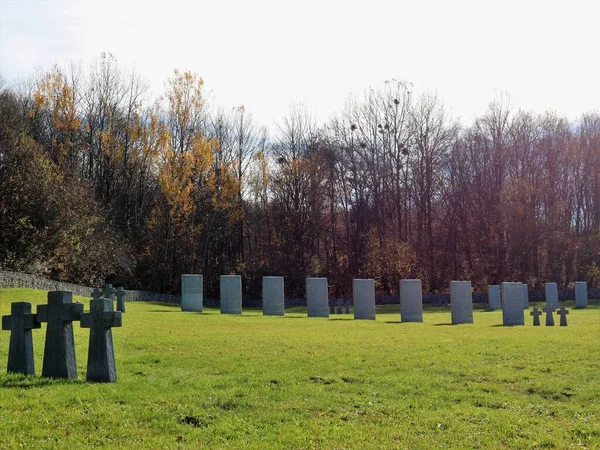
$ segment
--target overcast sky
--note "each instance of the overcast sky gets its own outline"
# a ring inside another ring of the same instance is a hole
[[[114,53],[120,66],[133,67],[151,83],[154,94],[161,94],[174,68],[193,71],[202,76],[216,103],[226,108],[243,104],[266,126],[286,113],[291,102],[304,101],[320,121],[341,109],[347,96],[392,78],[410,81],[419,89],[435,90],[448,108],[466,124],[486,110],[488,103],[504,91],[509,92],[514,106],[533,111],[554,110],[574,119],[583,112],[600,109],[600,8],[597,1],[467,0],[362,1],[231,1],[221,0],[199,1],[19,0],[0,0],[0,72],[9,82],[30,75],[37,66],[47,71],[55,63],[65,65],[70,61],[82,61],[86,66],[103,51]]]

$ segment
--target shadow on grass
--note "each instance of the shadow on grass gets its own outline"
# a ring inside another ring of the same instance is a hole
[[[352,316],[348,315],[350,316],[346,318],[330,318],[327,320],[332,321],[347,321],[354,320]]]
[[[435,326],[452,326],[456,325],[456,324],[444,322],[445,323],[437,323],[433,325]]]
[[[48,386],[84,384],[87,381],[76,379],[61,379],[45,377],[29,376],[18,374],[7,374],[0,377],[0,388],[5,388],[9,389],[13,388],[22,389],[36,388]]]
[[[386,321],[383,323],[390,324],[400,324],[404,322],[400,321],[396,320],[398,321]]]

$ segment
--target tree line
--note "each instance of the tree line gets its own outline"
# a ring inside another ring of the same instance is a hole
[[[396,293],[401,278],[421,278],[426,291],[445,292],[451,280],[471,279],[476,290],[501,281],[522,281],[534,287],[553,280],[565,287],[579,278],[597,287],[600,283],[600,112],[587,112],[573,122],[553,112],[538,114],[512,109],[507,99],[498,99],[468,127],[454,120],[435,93],[412,94],[407,82],[391,80],[348,99],[333,119],[320,125],[300,106],[294,104],[270,134],[242,105],[227,111],[210,103],[203,80],[196,73],[175,71],[167,81],[164,97],[152,98],[147,83],[135,72],[122,68],[111,54],[104,54],[85,70],[77,66],[57,67],[10,86],[0,80],[0,267],[93,286],[109,280],[130,288],[178,293],[181,273],[204,273],[206,296],[217,296],[219,274],[242,273],[246,297],[260,297],[262,275],[284,275],[287,296],[303,296],[306,276],[328,276],[332,296],[349,296],[353,278],[374,278],[379,294]]]

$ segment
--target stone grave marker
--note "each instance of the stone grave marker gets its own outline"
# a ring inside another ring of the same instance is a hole
[[[558,309],[559,304],[557,283],[545,283],[545,291],[546,305],[551,306]]]
[[[452,324],[473,324],[473,313],[472,292],[471,281],[451,281],[450,286],[450,298],[451,316]]]
[[[91,296],[93,299],[97,299],[102,297],[102,290],[98,288],[93,288],[95,289],[91,292]]]
[[[527,283],[523,283],[523,297],[524,309],[529,309],[529,300],[528,289],[528,285]]]
[[[344,304],[345,308],[345,314],[350,314],[350,308],[351,302],[350,300],[346,300]]]
[[[353,279],[353,292],[354,314],[354,319],[359,320],[375,320],[376,316],[375,307],[375,287],[373,279]]]
[[[522,283],[518,282],[503,282],[501,285],[502,307],[503,325],[505,326],[524,325],[523,289],[522,287]]]
[[[8,360],[7,372],[12,373],[21,373],[27,375],[35,375],[35,370],[32,335],[31,329],[40,328],[41,324],[36,319],[36,315],[31,313],[31,303],[27,302],[15,302],[11,304],[11,315],[2,317],[2,329],[11,331]]]
[[[117,311],[124,313],[126,312],[125,300],[125,296],[126,292],[123,288],[124,287],[121,287],[117,288],[115,293],[116,299]]]
[[[42,377],[67,378],[77,378],[77,370],[72,322],[79,320],[83,310],[83,304],[72,302],[72,292],[62,291],[49,291],[48,296],[48,305],[38,305],[36,317],[39,322],[47,322]]]
[[[199,274],[182,274],[181,279],[181,311],[202,312],[203,310],[203,275]]]
[[[329,317],[328,290],[328,282],[327,278],[306,278],[306,289],[307,313],[308,317]]]
[[[342,304],[343,300],[341,299],[336,299],[337,313],[338,314],[342,314],[343,310],[342,308],[343,308]]]
[[[403,322],[423,322],[422,291],[422,284],[420,279],[404,279],[400,281],[400,298],[401,320]]]
[[[501,304],[500,285],[488,285],[488,310],[496,310],[502,308]]]
[[[560,317],[560,321],[559,325],[562,326],[567,326],[567,316],[569,313],[569,312],[564,306],[560,306],[562,307],[557,311],[557,313]]]
[[[587,282],[583,281],[576,281],[575,284],[575,308],[586,308],[588,305],[588,295]]]
[[[220,306],[221,314],[242,314],[242,292],[241,275],[220,275]]]
[[[330,307],[330,314],[335,314],[335,305],[331,304]]]
[[[533,326],[540,326],[540,316],[542,315],[542,311],[538,310],[537,306],[536,308],[535,306],[531,312],[530,310],[530,316],[534,317],[533,318]]]
[[[116,291],[112,284],[105,284],[105,285],[102,290],[102,297],[105,298],[109,299],[114,302],[114,295]]]
[[[262,297],[263,315],[267,315],[284,316],[285,311],[284,294],[284,277],[278,276],[264,276],[262,279],[263,282],[262,287]]]
[[[554,322],[553,313],[556,309],[552,306],[547,305],[547,306],[542,309],[546,314],[546,320],[545,325],[548,326],[554,326]]]
[[[109,299],[102,298],[90,300],[90,312],[81,314],[80,322],[81,328],[90,328],[90,333],[86,379],[89,381],[100,382],[115,382],[117,377],[114,353],[114,348],[111,327],[122,327],[122,312],[113,310],[113,302]]]

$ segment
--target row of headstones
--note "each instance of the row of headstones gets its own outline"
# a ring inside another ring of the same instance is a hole
[[[400,281],[401,321],[406,322],[423,322],[422,291],[421,279],[406,279]],[[473,315],[471,285],[470,281],[452,281],[451,286],[451,307],[452,323],[473,323]],[[306,278],[307,317],[329,317],[328,278]],[[373,279],[353,279],[353,302],[355,319],[375,319],[375,284]],[[220,279],[220,309],[222,314],[242,314],[241,275],[222,275]],[[262,296],[263,314],[284,316],[284,277],[263,277]],[[182,311],[203,312],[203,275],[185,274],[182,277],[182,286],[181,305]],[[345,305],[346,314],[351,311],[348,301]],[[338,305],[338,314],[342,311],[341,301]]]
[[[21,373],[27,375],[35,375],[32,329],[41,328],[41,322],[47,322],[42,373],[43,377],[76,379],[77,375],[76,357],[72,321],[80,321],[81,328],[90,328],[86,380],[98,382],[115,382],[117,378],[111,327],[122,327],[122,311],[114,311],[112,293],[122,298],[124,312],[124,295],[120,295],[122,288],[115,290],[108,284],[103,291],[108,298],[97,296],[98,288],[94,290],[89,312],[84,313],[84,304],[72,302],[72,292],[62,291],[48,291],[48,305],[37,305],[37,312],[33,315],[30,302],[15,302],[11,304],[11,315],[2,317],[2,330],[11,330],[7,372],[12,373]]]
[[[524,325],[524,309],[528,308],[527,286],[520,283],[502,283],[502,295],[503,325]],[[470,281],[451,281],[450,286],[451,324],[473,323],[472,285]],[[406,279],[400,281],[401,322],[423,322],[423,317],[421,279]],[[375,287],[373,279],[353,279],[353,290],[354,319],[375,319]],[[327,278],[306,278],[307,313],[309,317],[329,317],[330,313]],[[220,277],[220,306],[222,314],[242,314],[241,275],[225,275]],[[284,315],[284,277],[263,277],[262,299],[264,315]],[[182,289],[181,306],[183,311],[192,311],[201,312],[203,308],[203,275],[183,274],[182,279]],[[566,315],[569,311],[561,310],[561,324],[566,325]],[[350,304],[345,302],[345,313],[350,313]],[[338,300],[338,313],[342,313],[342,303]],[[547,317],[555,310],[548,308]],[[533,314],[535,323],[539,318]]]
[[[575,308],[586,308],[588,305],[588,293],[587,282],[583,281],[577,281],[575,284]],[[489,309],[491,310],[502,309],[501,285],[488,285],[488,299]],[[558,288],[557,283],[545,283],[545,297],[547,306],[558,308],[559,306]],[[524,310],[525,309],[529,308],[529,301],[528,284],[517,283],[522,285],[522,293]]]
[[[509,326],[518,325],[524,325],[524,310],[529,308],[528,301],[527,286],[517,282],[503,282],[500,286],[501,305],[503,320],[503,325]],[[556,290],[556,298],[546,296],[547,306],[541,310],[546,312],[546,325],[554,325],[552,314],[558,306],[558,295]],[[560,325],[567,326],[567,315],[570,312],[563,306],[556,312],[561,316]],[[543,313],[535,308],[529,313],[533,318],[533,325],[539,325],[539,316]],[[497,290],[493,289],[490,299],[490,309],[495,309],[495,302],[492,308],[492,302],[497,301]]]

